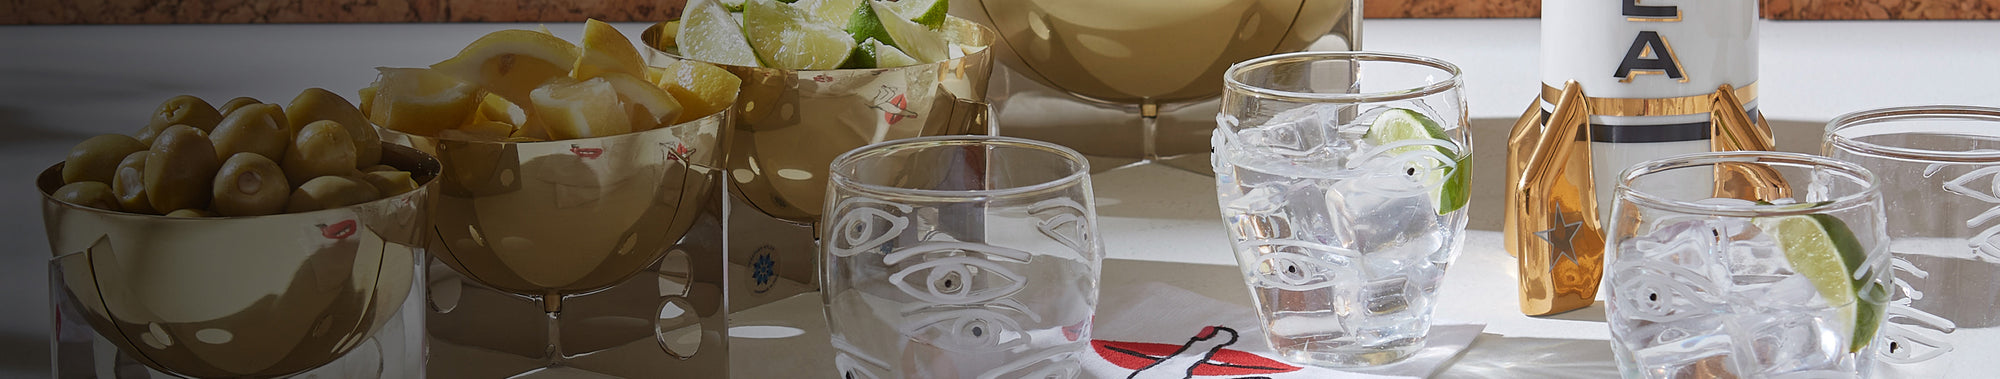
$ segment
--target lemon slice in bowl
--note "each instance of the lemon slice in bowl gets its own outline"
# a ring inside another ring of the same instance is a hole
[[[742,82],[739,77],[719,67],[705,63],[686,60],[680,60],[668,64],[664,67],[656,69],[648,76],[658,76],[655,85],[667,91],[684,107],[675,123],[684,123],[725,110],[735,101]]]
[[[627,37],[610,25],[595,19],[587,19],[585,26],[580,53],[571,72],[571,77],[580,80],[585,80],[599,76],[605,73],[620,73],[636,77],[644,75],[644,60]]]
[[[1828,304],[1839,309],[1840,319],[1852,328],[1850,352],[1858,352],[1870,343],[1879,327],[1883,304],[1869,300],[1886,298],[1886,293],[1866,294],[1861,291],[1887,291],[1877,286],[1870,286],[1872,275],[1859,278],[1854,274],[1867,262],[1867,254],[1846,223],[1835,217],[1823,214],[1810,214],[1759,218],[1752,220],[1758,228],[1775,237],[1793,271],[1805,276]]]
[[[744,34],[744,29],[735,17],[714,0],[689,0],[686,4],[680,22],[680,30],[675,34],[676,46],[689,58],[714,63],[752,67],[761,67],[757,57]]]
[[[628,116],[633,131],[643,131],[674,123],[683,111],[683,106],[666,90],[649,82],[630,75],[619,73],[609,73],[599,77],[608,81],[627,109]]]
[[[1405,108],[1392,108],[1380,114],[1372,123],[1363,138],[1369,143],[1378,146],[1390,143],[1409,140],[1431,140],[1430,144],[1400,147],[1387,152],[1391,154],[1400,154],[1421,149],[1432,149],[1442,156],[1453,159],[1451,170],[1441,186],[1429,193],[1440,216],[1461,209],[1469,202],[1468,189],[1472,161],[1469,154],[1458,154],[1442,146],[1456,146],[1442,127],[1435,121],[1414,110]],[[1434,162],[1441,165],[1445,162]]]
[[[529,103],[529,92],[556,78],[567,78],[573,65],[577,61],[578,49],[573,44],[551,35],[527,30],[502,30],[485,35],[467,46],[454,57],[430,66],[437,72],[454,77],[500,95],[516,103]]]
[[[368,105],[367,118],[376,125],[406,133],[425,136],[437,136],[439,131],[457,127],[469,120],[478,107],[481,99],[478,87],[431,69],[419,68],[378,68],[379,76],[373,87],[373,91],[366,92],[371,98],[363,103]]]
[[[531,93],[534,115],[545,123],[546,132],[551,140],[599,137],[628,133],[632,131],[632,125],[613,85],[604,78],[595,78],[584,81],[557,81],[535,89]]]

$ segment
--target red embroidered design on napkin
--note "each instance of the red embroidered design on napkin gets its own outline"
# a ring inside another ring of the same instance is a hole
[[[1197,376],[1231,376],[1288,373],[1302,368],[1251,353],[1223,348],[1236,342],[1238,335],[1234,329],[1221,326],[1209,326],[1182,345],[1136,342],[1095,340],[1091,342],[1093,349],[1104,360],[1122,368],[1136,370],[1130,378],[1190,378]]]

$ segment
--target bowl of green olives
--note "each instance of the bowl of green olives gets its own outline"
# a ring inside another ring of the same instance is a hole
[[[81,321],[131,359],[157,371],[188,377],[281,377],[319,368],[362,346],[399,313],[419,277],[431,185],[443,168],[437,159],[413,148],[381,142],[375,128],[341,97],[320,89],[310,89],[286,106],[241,97],[217,108],[198,98],[186,95],[169,100],[137,134],[96,136],[77,145],[65,160],[46,169],[35,180],[43,195],[43,215],[51,248],[52,299],[67,322]],[[58,326],[58,334],[76,333]]]

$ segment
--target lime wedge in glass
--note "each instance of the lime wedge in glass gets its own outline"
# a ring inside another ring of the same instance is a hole
[[[1854,328],[1849,352],[1857,352],[1869,344],[1879,326],[1882,304],[1869,301],[1857,301],[1866,298],[1884,298],[1887,294],[1862,294],[1858,291],[1880,287],[1868,286],[1871,277],[1855,278],[1855,274],[1867,260],[1866,253],[1845,222],[1831,216],[1820,214],[1758,218],[1753,221],[1759,228],[1775,237],[1792,269],[1808,279],[1827,303],[1840,308],[1840,318]]]
[[[1455,145],[1439,124],[1418,112],[1404,108],[1394,108],[1381,113],[1371,124],[1363,138],[1370,144],[1381,145],[1400,141],[1422,139],[1434,140],[1440,145]],[[1443,156],[1453,158],[1452,167],[1443,185],[1430,194],[1440,215],[1459,210],[1469,202],[1468,191],[1471,162],[1470,154],[1459,155],[1441,146],[1422,145],[1403,147],[1391,150],[1389,154],[1400,154],[1421,149],[1432,149]]]
[[[949,6],[949,0],[901,0],[897,1],[882,1],[899,16],[905,19],[934,30],[941,28],[946,17]]]
[[[788,69],[832,69],[840,67],[848,58],[855,48],[855,41],[846,33],[829,25],[814,22],[805,10],[773,0],[746,0],[745,5],[745,19],[744,30],[748,40],[759,58],[774,67]]]
[[[714,0],[689,0],[683,13],[676,41],[680,51],[690,58],[708,62],[740,66],[759,67],[759,62],[736,18],[724,9],[722,5]]]

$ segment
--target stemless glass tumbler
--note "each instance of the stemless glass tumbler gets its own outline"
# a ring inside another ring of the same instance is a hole
[[[1852,378],[1878,346],[1871,342],[1883,319],[1890,276],[1882,203],[1873,174],[1854,164],[1810,155],[1755,151],[1686,154],[1646,162],[1627,170],[1617,185],[1607,253],[1607,318],[1618,363],[1624,378],[1789,377]],[[1690,176],[1716,178],[1712,192],[1695,195],[1666,189],[1686,188]]]
[[[833,161],[822,232],[823,296],[836,355],[837,378],[1070,378],[1081,374],[1080,355],[1086,353],[1097,292],[1102,246],[1096,235],[1094,209],[1087,164],[1079,153],[1053,144],[1007,137],[955,136],[906,139],[865,146],[840,156]]]
[[[1224,73],[1226,90],[1213,139],[1213,164],[1222,212],[1232,237],[1232,245],[1263,322],[1264,335],[1274,350],[1294,361],[1327,366],[1368,366],[1400,361],[1422,348],[1430,327],[1435,296],[1445,270],[1458,254],[1466,223],[1467,187],[1471,164],[1468,125],[1457,67],[1437,59],[1385,53],[1311,52],[1269,56],[1239,63]]]
[[[1824,153],[1830,157],[1853,162],[1874,172],[1880,180],[1895,278],[1891,303],[1877,340],[1880,354],[1873,367],[1879,376],[1904,378],[1991,377],[2000,364],[1994,356],[2000,349],[2000,321],[2000,237],[2000,221],[2000,154],[2000,107],[1923,106],[1872,110],[1843,115],[1829,124]]]

